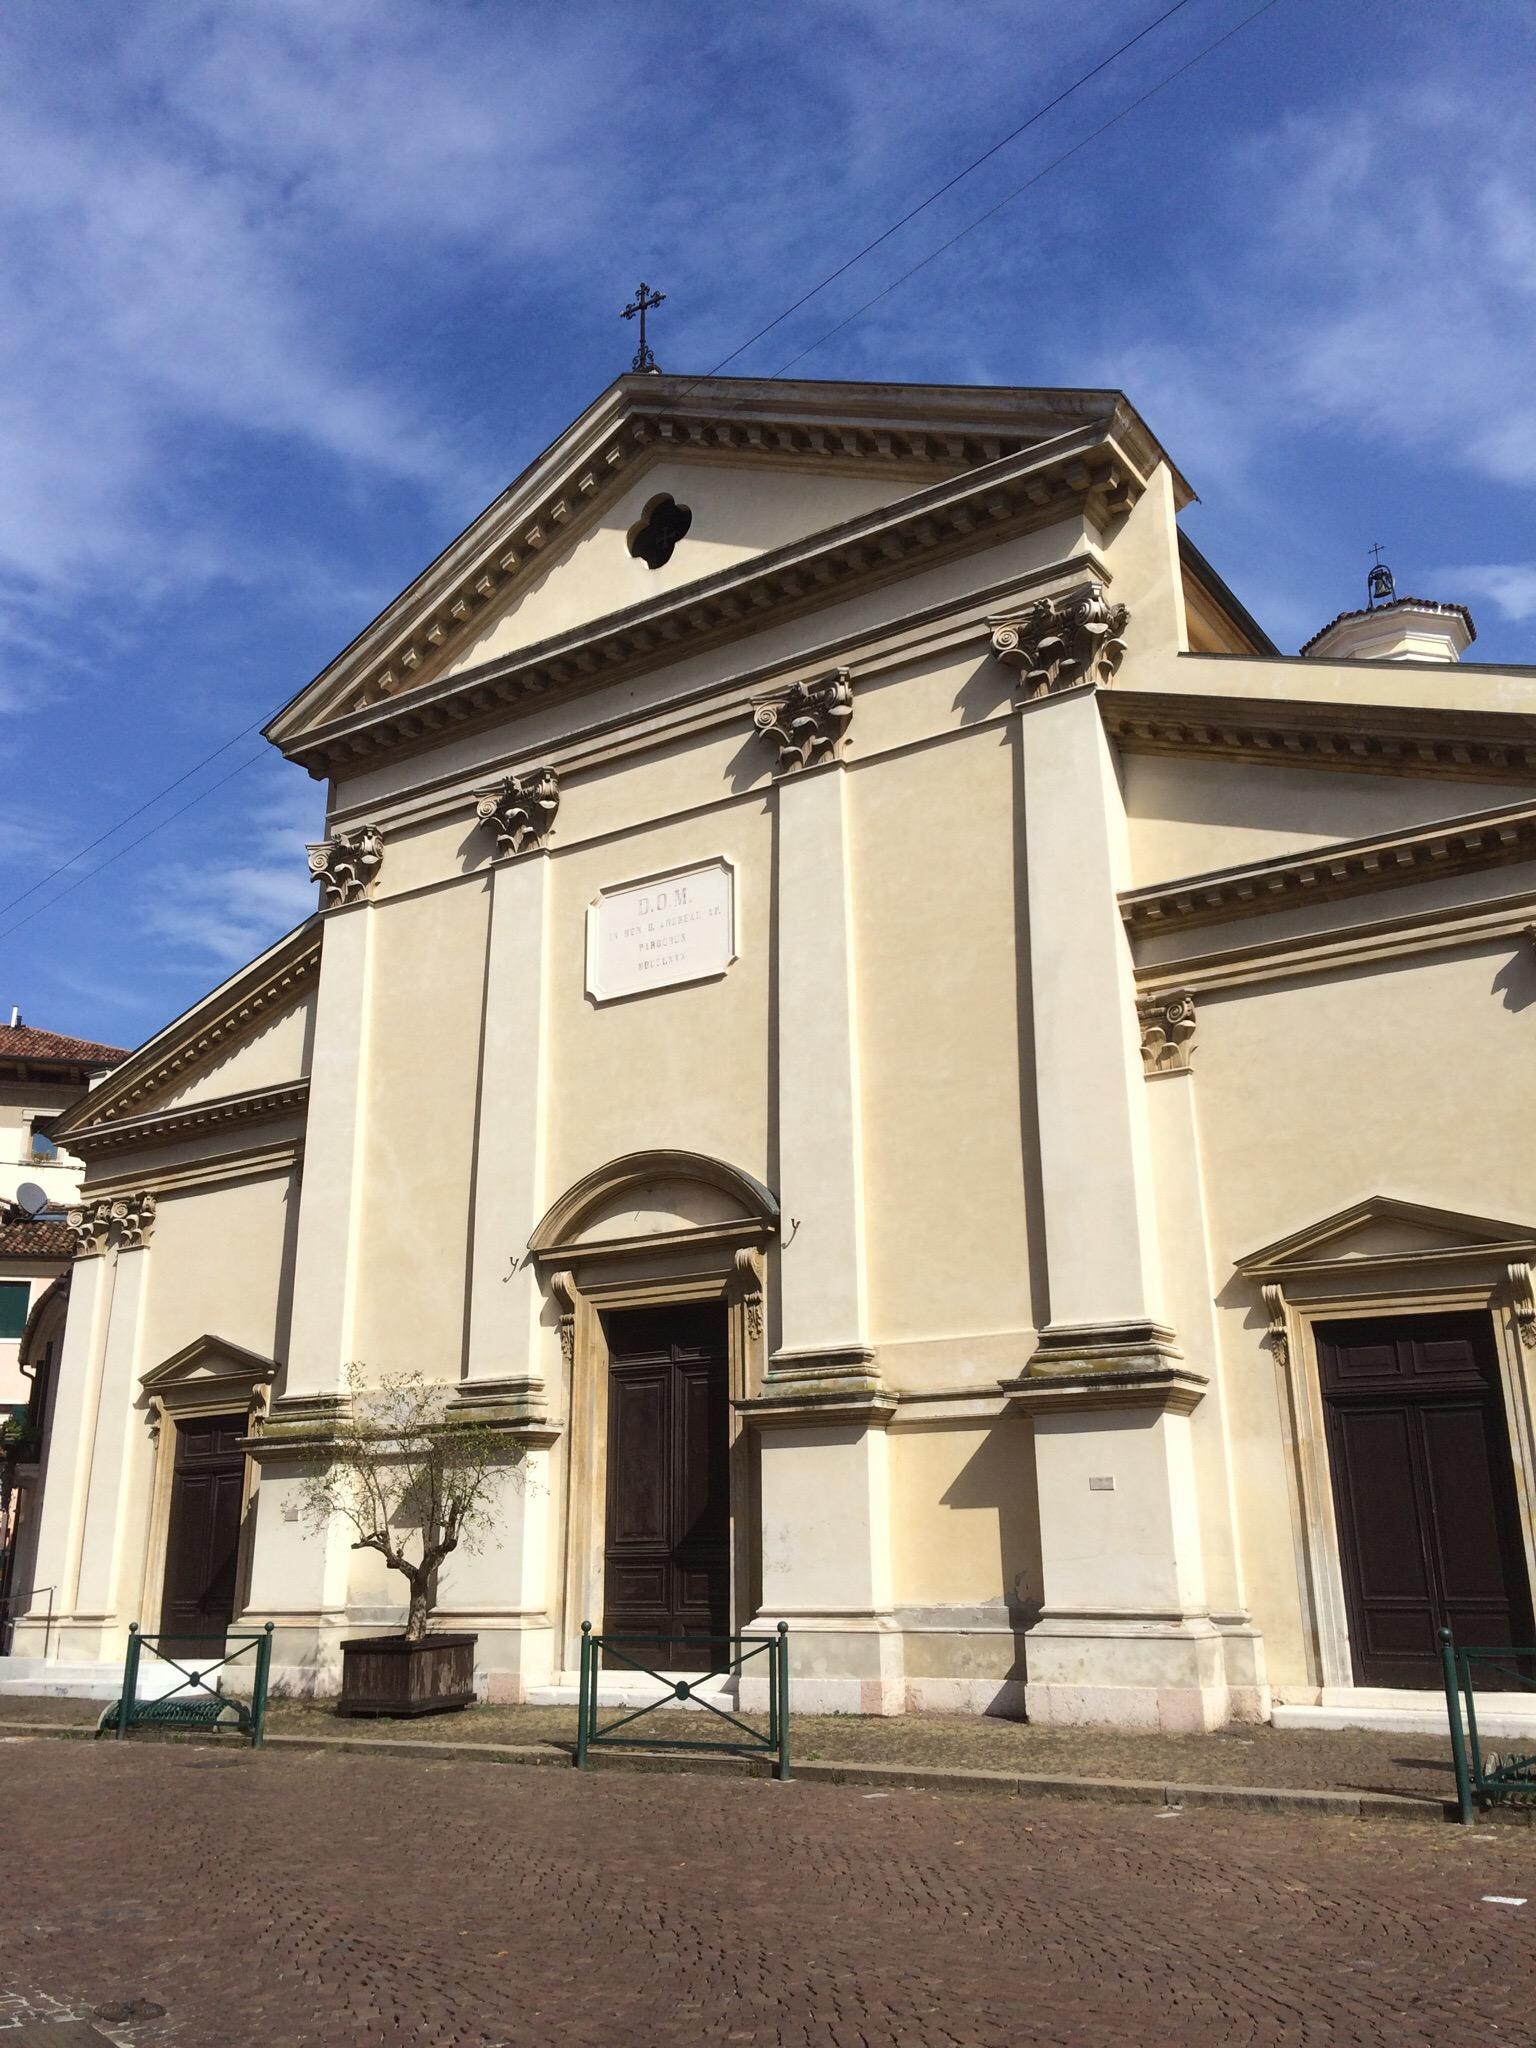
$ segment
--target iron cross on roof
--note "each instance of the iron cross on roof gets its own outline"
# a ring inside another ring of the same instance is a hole
[[[652,291],[643,280],[633,302],[622,310],[621,317],[629,319],[639,316],[639,343],[631,365],[633,371],[658,372],[659,367],[647,341],[646,326],[646,315],[665,301],[666,294]]]

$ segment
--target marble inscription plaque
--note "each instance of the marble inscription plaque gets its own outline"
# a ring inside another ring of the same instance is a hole
[[[734,870],[729,861],[716,859],[684,869],[605,889],[592,901],[587,912],[586,981],[588,995],[598,1003],[724,975],[735,957]]]

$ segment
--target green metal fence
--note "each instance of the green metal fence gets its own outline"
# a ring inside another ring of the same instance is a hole
[[[1439,1634],[1460,1820],[1465,1825],[1475,1822],[1477,1803],[1536,1801],[1536,1752],[1497,1752],[1484,1749],[1478,1731],[1473,1666],[1483,1671],[1485,1691],[1492,1676],[1501,1681],[1498,1689],[1536,1691],[1536,1650],[1507,1646],[1485,1647],[1456,1646],[1451,1629],[1445,1627]]]
[[[225,1646],[225,1655],[199,1670],[190,1669],[160,1646],[164,1641],[187,1642],[186,1636],[144,1634],[137,1624],[130,1625],[121,1699],[105,1708],[96,1728],[98,1737],[111,1731],[121,1741],[135,1725],[214,1730],[231,1718],[255,1748],[263,1743],[274,1623],[268,1622],[261,1631],[225,1635],[211,1640]],[[138,1682],[142,1653],[145,1649],[181,1674],[181,1682],[159,1698],[138,1699]],[[241,1697],[221,1693],[215,1675],[251,1656],[252,1692],[249,1707]]]
[[[788,1663],[788,1625],[780,1621],[773,1635],[739,1634],[705,1638],[675,1635],[611,1635],[594,1633],[590,1622],[583,1622],[582,1632],[576,1766],[585,1769],[591,1750],[604,1747],[771,1756],[777,1780],[790,1779]],[[769,1725],[766,1735],[701,1695],[710,1683],[739,1674],[758,1658],[766,1662]],[[649,1735],[638,1737],[619,1732],[676,1702],[691,1703],[738,1731],[741,1739],[700,1740]],[[651,1679],[666,1690],[659,1696],[600,1728],[598,1721],[599,1669],[615,1660],[627,1669]],[[712,1654],[723,1645],[727,1653],[710,1671],[683,1680],[662,1674],[629,1652],[684,1642],[696,1650],[702,1643]]]

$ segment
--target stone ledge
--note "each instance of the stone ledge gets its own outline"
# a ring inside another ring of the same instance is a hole
[[[1207,1808],[1333,1819],[1395,1821],[1456,1820],[1455,1804],[1433,1796],[1422,1799],[1388,1793],[1170,1783],[1164,1780],[1098,1779],[913,1765],[876,1764],[817,1760],[792,1765],[792,1781],[873,1788],[967,1792],[1017,1797],[1047,1797],[1168,1808]],[[268,1734],[266,1749],[296,1752],[401,1755],[408,1759],[572,1768],[571,1747],[552,1744],[453,1743],[402,1738]],[[590,1755],[592,1767],[648,1773],[695,1773],[772,1778],[768,1756],[601,1750]],[[0,1721],[0,1737],[94,1739],[94,1725]],[[202,1731],[157,1739],[209,1741]]]

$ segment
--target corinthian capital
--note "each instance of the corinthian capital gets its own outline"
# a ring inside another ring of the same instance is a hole
[[[1129,615],[1126,605],[1107,602],[1103,586],[1094,581],[1062,596],[1041,598],[1016,617],[992,620],[992,650],[1002,662],[1020,672],[1025,701],[1082,684],[1109,684],[1121,664]]]
[[[376,828],[368,826],[352,834],[339,833],[329,840],[307,846],[310,877],[321,885],[322,908],[333,908],[352,903],[360,898],[381,867],[383,856],[383,838]]]
[[[1195,996],[1189,989],[1178,989],[1137,998],[1137,1010],[1141,1033],[1141,1053],[1147,1075],[1191,1071],[1197,1025]]]
[[[777,773],[789,774],[839,758],[854,706],[848,670],[839,668],[816,680],[795,683],[783,697],[759,703],[753,709],[754,728],[777,750]]]
[[[73,1237],[72,1256],[79,1258],[103,1253],[112,1248],[124,1251],[143,1247],[150,1241],[156,1210],[156,1197],[148,1191],[137,1191],[111,1199],[100,1199],[69,1210],[67,1221]]]
[[[551,767],[542,767],[520,776],[507,775],[498,785],[476,796],[475,804],[476,820],[494,832],[499,854],[505,857],[544,847],[558,810],[560,795],[557,776]]]

